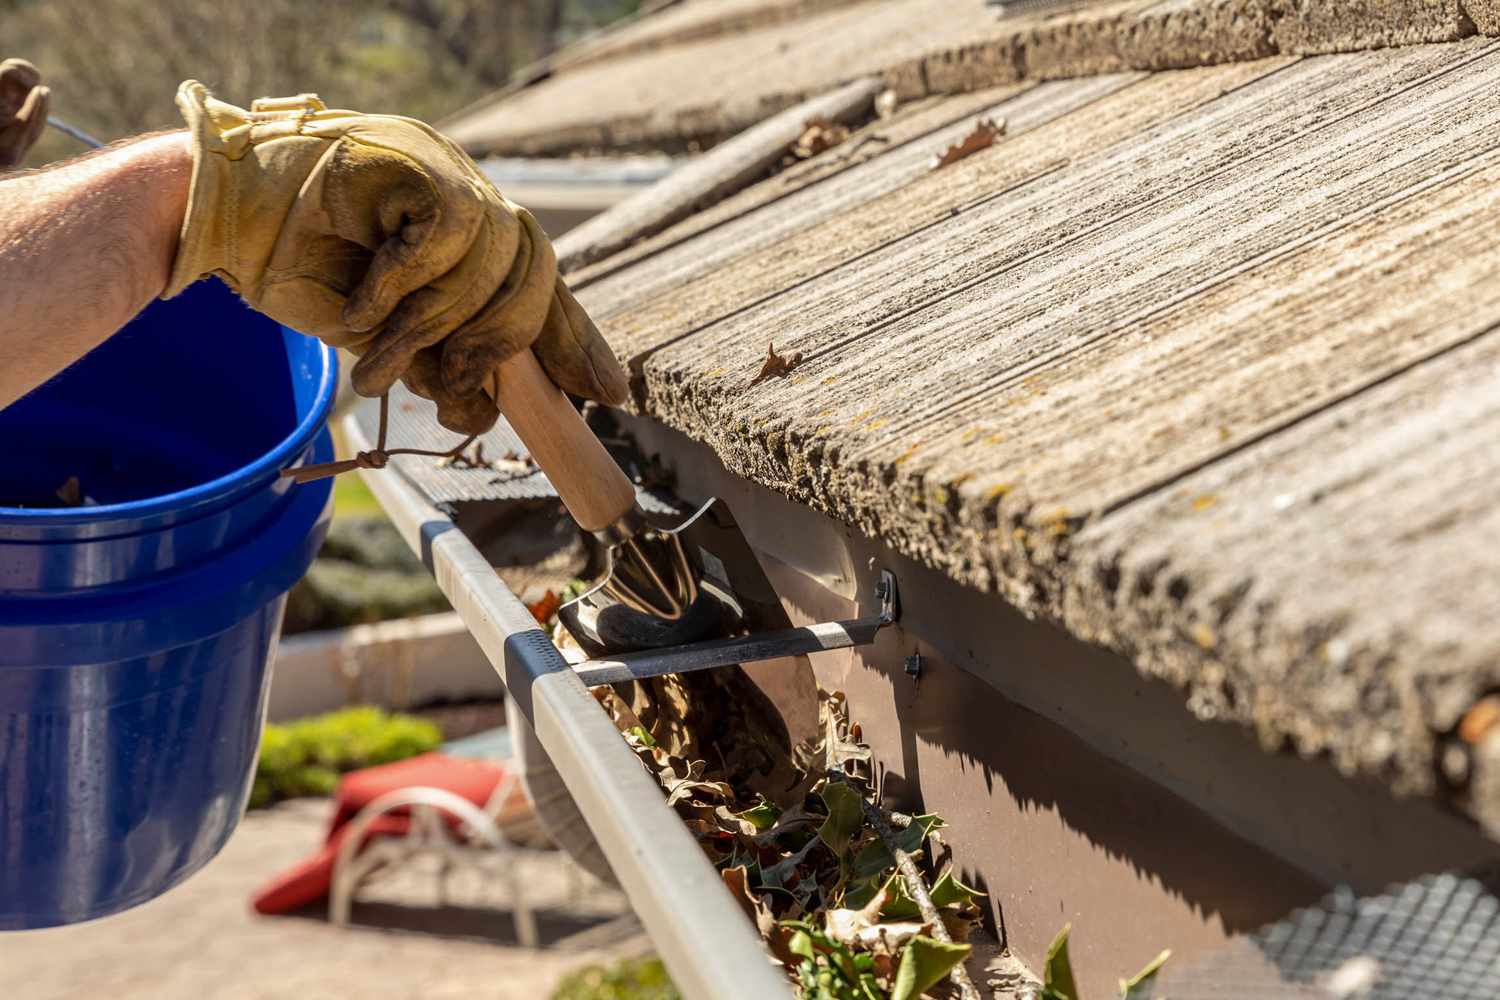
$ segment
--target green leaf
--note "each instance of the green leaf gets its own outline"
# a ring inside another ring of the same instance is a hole
[[[953,905],[961,905],[984,898],[984,894],[962,884],[952,876],[951,868],[946,868],[929,891],[934,906],[939,909]],[[887,903],[882,909],[882,916],[894,919],[915,919],[920,917],[920,911],[915,901],[907,892],[904,880],[895,875],[885,886],[887,893]]]
[[[734,814],[737,818],[750,822],[758,831],[764,831],[773,827],[780,814],[780,810],[773,802],[763,799],[758,805]]]
[[[761,886],[769,888],[786,888],[786,883],[795,873],[813,847],[820,843],[819,838],[812,838],[802,849],[771,866],[761,869]]]
[[[1150,963],[1134,976],[1127,980],[1120,980],[1120,992],[1122,1000],[1129,1000],[1138,989],[1152,980],[1171,956],[1171,950],[1162,950]]]
[[[636,738],[644,746],[648,748],[653,748],[657,746],[657,742],[645,728],[644,726],[637,725],[626,730],[626,735]]]
[[[895,866],[895,859],[882,840],[877,838],[859,851],[854,860],[852,874],[857,879],[879,876]],[[913,817],[910,826],[895,832],[898,846],[909,853],[915,853],[921,850],[927,837],[935,830],[946,826],[945,822],[934,813]]]
[[[811,960],[815,959],[816,952],[813,946],[810,934],[804,930],[798,930],[790,939],[787,946],[789,951],[793,954]]]
[[[858,982],[859,974],[854,961],[854,957],[850,950],[844,945],[830,941],[830,947],[828,951],[828,959],[848,983],[852,985]]]
[[[940,981],[970,953],[970,945],[943,943],[927,937],[919,936],[912,939],[902,953],[901,960],[892,986],[891,1000],[914,1000]]]
[[[1066,923],[1055,937],[1047,952],[1044,968],[1044,1000],[1080,1000],[1070,961],[1068,950],[1068,941],[1071,925]]]
[[[828,782],[819,794],[828,808],[828,817],[819,829],[818,836],[837,856],[842,856],[863,825],[863,800],[859,793],[842,782]]]
[[[944,871],[930,892],[934,905],[939,908],[951,905],[962,905],[985,898],[985,894],[963,884],[953,877],[951,867]]]

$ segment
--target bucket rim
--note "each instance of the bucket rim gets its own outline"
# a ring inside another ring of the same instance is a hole
[[[319,340],[314,346],[323,363],[312,405],[288,435],[253,461],[217,478],[185,489],[132,501],[79,508],[31,508],[0,505],[0,524],[26,524],[37,527],[103,523],[117,521],[141,521],[164,514],[181,514],[231,497],[285,467],[306,449],[326,421],[337,394],[338,364],[335,350]],[[277,323],[277,331],[301,337],[310,336]]]

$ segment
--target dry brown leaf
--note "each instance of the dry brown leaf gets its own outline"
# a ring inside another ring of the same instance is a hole
[[[779,355],[775,350],[773,342],[768,347],[768,355],[764,361],[761,370],[749,384],[750,388],[771,377],[786,377],[801,363],[803,356],[800,351],[792,353],[786,356]]]
[[[825,117],[816,117],[806,121],[803,133],[791,147],[790,154],[793,159],[808,159],[844,142],[851,132],[848,127]]]
[[[887,900],[887,894],[883,888],[875,894],[867,905],[860,909],[839,908],[828,911],[825,917],[827,934],[832,939],[847,944],[855,942],[863,931],[872,928],[880,922],[881,910]]]
[[[931,164],[931,169],[935,170],[948,166],[992,145],[1006,131],[1006,119],[999,120],[984,118],[977,121],[973,130],[962,139],[935,156]]]
[[[70,476],[55,492],[56,497],[64,507],[77,507],[85,505],[78,476]]]
[[[544,595],[537,601],[527,605],[527,609],[540,625],[547,625],[556,614],[563,602],[559,596],[549,588]]]
[[[474,444],[472,454],[465,454],[461,453],[449,455],[439,460],[438,467],[451,467],[465,469],[487,468],[489,464],[484,455],[484,441],[478,441]]]

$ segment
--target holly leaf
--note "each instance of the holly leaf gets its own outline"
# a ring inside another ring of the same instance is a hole
[[[779,808],[773,803],[763,798],[758,805],[734,814],[736,818],[747,821],[758,831],[764,831],[774,826],[780,814]]]
[[[806,930],[796,930],[788,942],[787,947],[792,954],[815,962],[816,952],[813,946],[811,935]]]
[[[797,852],[768,867],[762,867],[761,880],[763,886],[773,888],[786,888],[786,884],[806,858],[811,849],[821,841],[814,836]]]
[[[1044,977],[1042,1000],[1080,1000],[1070,961],[1068,950],[1068,941],[1071,925],[1066,923],[1055,937],[1047,952],[1044,967]]]
[[[645,748],[656,748],[657,742],[643,726],[638,725],[630,728],[625,733],[628,741],[632,739]]]
[[[1140,988],[1148,984],[1156,975],[1171,956],[1171,950],[1162,950],[1150,963],[1134,976],[1127,980],[1120,980],[1120,990],[1121,1000],[1130,1000],[1137,995]]]
[[[935,908],[940,910],[949,906],[964,906],[984,898],[984,894],[963,884],[953,877],[951,868],[946,868],[928,892]],[[883,916],[893,919],[914,919],[921,915],[916,901],[907,892],[904,880],[895,875],[886,886],[888,901],[882,912]]]
[[[836,856],[842,857],[851,842],[861,829],[864,821],[863,800],[860,794],[842,782],[831,782],[826,784],[819,793],[828,809],[828,817],[819,829],[818,835]]]
[[[882,840],[876,839],[859,851],[853,862],[853,878],[862,879],[878,876],[895,867],[895,859]],[[926,839],[935,830],[945,827],[945,822],[934,813],[915,816],[907,827],[896,831],[897,846],[908,853],[914,854],[921,850]]]
[[[856,909],[863,908],[889,883],[889,878],[878,876],[864,878],[850,885],[846,890],[841,901],[843,906]]]
[[[951,970],[965,959],[971,950],[969,945],[947,944],[922,935],[912,939],[903,951],[891,991],[891,1000],[914,1000],[947,976]]]

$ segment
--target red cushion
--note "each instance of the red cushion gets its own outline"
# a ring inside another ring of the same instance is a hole
[[[433,787],[452,792],[482,809],[506,774],[506,767],[494,762],[445,756],[439,753],[428,753],[410,759],[351,772],[341,779],[335,793],[335,806],[325,845],[318,853],[271,880],[253,896],[253,907],[262,914],[288,913],[324,899],[329,894],[334,864],[349,821],[374,800],[387,793],[413,787]],[[403,808],[378,817],[369,829],[369,836],[400,836],[408,832],[409,820]],[[532,807],[517,783],[497,817],[502,824],[528,815]],[[456,825],[458,818],[444,814],[450,825]]]
[[[257,912],[268,915],[289,913],[326,899],[330,891],[333,871],[339,849],[348,830],[344,828],[334,832],[322,849],[314,855],[272,879],[253,895],[252,904]],[[372,823],[369,831],[370,837],[404,835],[409,828],[409,817],[383,814]]]
[[[329,832],[337,829],[381,795],[410,787],[433,787],[451,792],[482,808],[506,774],[506,767],[490,761],[450,757],[434,752],[396,762],[351,772],[342,778],[335,792],[336,807]]]

